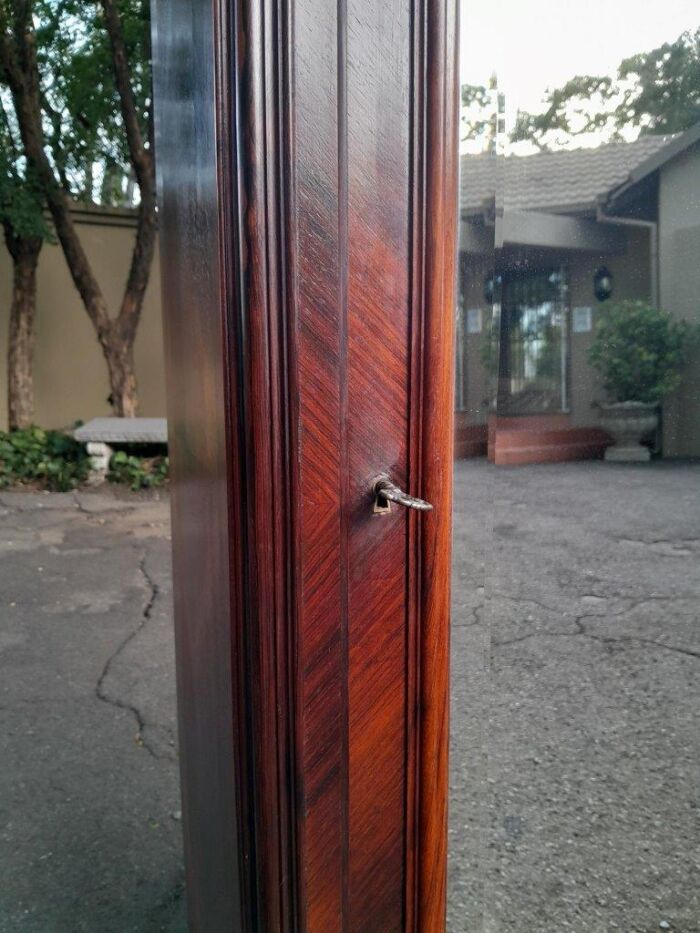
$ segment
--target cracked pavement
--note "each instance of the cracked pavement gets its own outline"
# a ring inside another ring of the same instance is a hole
[[[168,498],[142,495],[107,488],[76,493],[1,492],[0,503],[0,854],[3,881],[0,887],[0,931],[35,933],[181,933],[185,932],[179,789],[176,742]]]
[[[700,464],[611,465],[601,462],[496,469],[476,459],[456,465],[453,597],[449,933],[538,933],[548,931],[647,933],[663,929],[684,933],[700,932],[700,625]]]
[[[588,463],[496,469],[474,459],[456,466],[453,598],[449,933],[651,933],[662,928],[681,933],[700,932],[700,626],[700,465],[670,463],[635,466]],[[0,493],[0,854],[0,933],[185,933],[176,746],[168,507],[166,497],[136,496],[109,487],[75,494]]]

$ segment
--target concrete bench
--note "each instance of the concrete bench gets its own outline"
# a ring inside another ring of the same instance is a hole
[[[108,470],[114,444],[167,444],[167,420],[163,418],[145,418],[97,417],[76,429],[72,434],[76,440],[85,443],[92,462],[92,469],[96,479],[104,478]]]

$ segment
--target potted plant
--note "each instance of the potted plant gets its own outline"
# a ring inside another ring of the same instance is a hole
[[[600,405],[602,426],[615,439],[615,445],[606,449],[605,460],[626,461],[647,461],[651,455],[649,449],[640,442],[658,426],[659,406],[664,397],[678,388],[681,382],[681,370],[695,332],[687,322],[675,320],[668,314],[641,300],[627,300],[611,304],[603,310],[589,354],[590,363],[600,373],[608,400]]]

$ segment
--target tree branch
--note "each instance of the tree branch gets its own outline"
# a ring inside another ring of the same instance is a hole
[[[57,181],[44,147],[39,75],[36,52],[36,37],[29,12],[29,2],[17,3],[11,33],[5,11],[0,6],[0,66],[5,71],[12,96],[26,159],[41,183],[57,234],[62,246],[71,275],[102,346],[109,344],[111,324],[103,294],[93,273],[74,224],[70,209],[69,197]]]
[[[115,80],[130,159],[140,190],[137,228],[129,273],[119,312],[116,318],[110,319],[106,303],[74,225],[69,194],[60,185],[48,154],[43,120],[42,95],[36,52],[36,39],[31,14],[32,0],[14,0],[9,8],[7,0],[0,0],[0,68],[7,73],[25,155],[41,184],[72,277],[96,332],[108,364],[113,404],[118,415],[133,415],[136,411],[136,384],[133,369],[133,345],[151,269],[156,237],[156,197],[151,112],[146,124],[147,144],[141,127],[128,65],[121,18],[116,0],[101,0],[105,25],[110,42]]]
[[[5,10],[0,4],[0,75],[5,83],[9,84],[22,82],[22,75],[15,54],[12,41],[10,27]]]
[[[101,0],[105,18],[105,24],[112,51],[112,59],[116,88],[119,96],[122,116],[130,156],[143,197],[148,192],[155,187],[155,181],[152,151],[145,147],[131,82],[131,78],[124,39],[121,18],[114,0]]]
[[[155,248],[156,232],[156,198],[152,132],[152,121],[149,116],[147,127],[149,147],[145,146],[135,102],[120,15],[114,0],[101,0],[105,18],[105,25],[111,45],[116,88],[119,96],[130,158],[140,190],[140,199],[136,237],[128,279],[117,322],[120,333],[126,340],[133,340],[140,317],[143,300],[148,283]]]
[[[67,193],[70,193],[70,186],[66,171],[66,156],[61,146],[60,139],[61,115],[51,104],[46,93],[42,90],[40,94],[41,105],[48,118],[52,128],[52,133],[51,137],[48,141],[52,154],[61,185]]]

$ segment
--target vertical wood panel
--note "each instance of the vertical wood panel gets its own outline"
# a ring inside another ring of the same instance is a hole
[[[227,343],[226,318],[228,281],[234,273],[227,265],[220,223],[222,192],[217,155],[218,135],[227,123],[215,66],[226,26],[203,0],[157,0],[154,9],[154,79],[158,94],[156,117],[167,378],[169,436],[172,459],[173,570],[179,728],[188,911],[192,930],[249,929],[253,904],[246,887],[245,860],[249,845],[244,817],[243,780],[248,743],[245,711],[242,707],[240,621],[233,591],[240,582],[231,571],[231,519],[237,508],[238,471],[230,452],[235,449],[229,413],[234,402],[225,363]]]
[[[292,391],[296,394],[295,454],[296,486],[296,717],[296,763],[299,793],[299,862],[302,929],[333,932],[342,928],[346,790],[345,781],[345,660],[343,648],[344,606],[339,555],[342,534],[341,389],[343,350],[341,343],[340,272],[343,261],[339,247],[338,26],[335,6],[318,0],[302,0],[294,4],[292,19],[290,110],[291,141],[289,160],[292,183],[289,221],[293,271],[292,315],[295,368]]]
[[[407,511],[395,508],[391,515],[379,517],[371,513],[368,497],[372,479],[386,470],[405,488],[408,479],[410,316],[409,298],[410,200],[410,6],[407,0],[348,0],[347,43],[348,285],[347,447],[350,483],[348,561],[349,593],[349,826],[348,929],[382,933],[404,929],[404,826],[406,817],[407,751],[406,665],[407,655],[408,592],[406,587]]]

